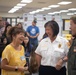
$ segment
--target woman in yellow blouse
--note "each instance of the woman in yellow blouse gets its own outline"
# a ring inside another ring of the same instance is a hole
[[[26,60],[24,54],[24,49],[22,45],[20,44],[23,42],[24,38],[24,30],[21,29],[17,27],[12,27],[9,31],[9,33],[8,33],[12,41],[9,45],[7,45],[2,54],[1,69],[2,67],[2,75],[24,75],[24,71],[25,71],[29,68],[26,66],[25,68],[24,65],[26,64]]]

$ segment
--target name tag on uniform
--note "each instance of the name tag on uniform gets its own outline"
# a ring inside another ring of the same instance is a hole
[[[59,48],[55,48],[55,51],[60,52],[62,52],[63,54],[64,50],[64,49]]]
[[[25,56],[21,56],[20,58],[21,60],[25,60]]]

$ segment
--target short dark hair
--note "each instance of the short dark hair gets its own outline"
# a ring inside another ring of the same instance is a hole
[[[52,28],[53,32],[53,36],[57,36],[57,35],[59,32],[59,26],[57,22],[52,20],[50,21],[48,21],[44,26],[45,28],[49,26],[50,27]]]
[[[72,20],[76,25],[76,15],[75,15],[71,17],[70,20]]]
[[[16,36],[18,34],[22,32],[23,33],[24,33],[26,32],[22,29],[15,26],[16,27],[12,27],[9,31],[8,34],[12,41],[12,38],[13,40],[12,35]]]

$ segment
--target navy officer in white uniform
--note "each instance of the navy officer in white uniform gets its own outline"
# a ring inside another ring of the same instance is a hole
[[[44,28],[45,26],[45,32],[47,33],[48,37],[42,40],[39,44],[36,50],[35,50],[37,62],[38,62],[39,70],[39,75],[66,75],[66,62],[68,59],[67,58],[67,54],[69,49],[68,48],[68,41],[64,38],[58,35],[59,31],[59,26],[57,22],[55,21],[49,21],[45,24]]]

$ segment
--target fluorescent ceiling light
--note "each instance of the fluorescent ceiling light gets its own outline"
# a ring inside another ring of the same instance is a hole
[[[67,13],[67,15],[74,15],[74,13]]]
[[[34,14],[45,10],[43,9],[38,9],[35,11],[29,12],[30,14]]]
[[[59,12],[69,12],[69,10],[62,10]]]
[[[14,6],[14,8],[23,8],[20,6]]]
[[[40,11],[32,11],[32,13],[38,13]]]
[[[31,11],[33,12],[29,12],[29,14],[35,14],[37,12],[35,11]]]
[[[60,6],[61,5],[51,5],[48,7],[52,8],[56,8]]]
[[[13,13],[19,9],[15,9],[13,8],[9,11],[7,12],[9,13]]]
[[[57,11],[52,13],[57,14],[61,13],[62,12]]]
[[[52,9],[48,7],[44,7],[44,8],[41,9],[43,10],[47,10]]]
[[[67,10],[75,11],[76,9],[76,8],[71,8]]]
[[[41,9],[38,9],[38,10],[30,12],[30,14],[34,14],[45,10]]]
[[[9,13],[13,13],[15,12],[9,11],[7,12]]]
[[[31,12],[30,12],[29,14],[36,14]]]
[[[23,4],[19,3],[19,4],[16,5],[18,6],[25,6],[27,4]]]
[[[30,3],[34,0],[23,0],[20,2],[25,3]]]
[[[47,14],[54,15],[54,13],[53,13],[49,13]]]
[[[45,11],[43,9],[39,9],[37,10],[36,11],[36,12]]]
[[[7,12],[9,13],[13,13],[20,9],[21,8],[27,4],[18,3],[17,5],[13,7],[10,11]],[[29,1],[30,0],[28,0],[28,1]]]
[[[30,12],[28,13],[30,14],[34,14],[36,13]]]
[[[62,5],[66,5],[72,3],[71,1],[63,1],[58,3],[58,4]]]

